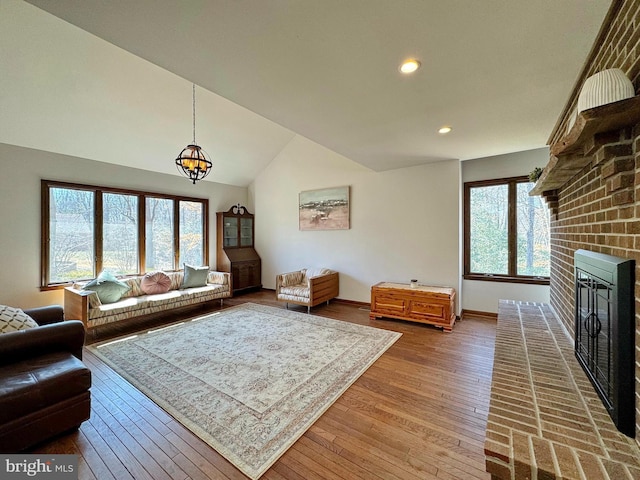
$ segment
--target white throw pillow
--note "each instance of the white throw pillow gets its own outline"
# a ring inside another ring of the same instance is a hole
[[[37,322],[21,310],[22,309],[1,305],[0,306],[0,333],[6,333],[33,328],[38,326]]]

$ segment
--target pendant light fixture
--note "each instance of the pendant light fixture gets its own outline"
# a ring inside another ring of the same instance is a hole
[[[195,84],[193,84],[193,142],[181,151],[175,162],[178,170],[191,180],[193,184],[204,178],[210,173],[212,166],[212,162],[207,158],[208,156],[201,147],[196,144],[195,131]]]

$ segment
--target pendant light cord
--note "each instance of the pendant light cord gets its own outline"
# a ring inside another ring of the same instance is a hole
[[[196,110],[195,95],[195,84],[191,84],[193,85],[192,89],[193,87],[192,93],[193,93],[192,97],[193,101],[193,144],[195,145],[196,144],[195,127],[196,119],[196,115],[195,108]]]

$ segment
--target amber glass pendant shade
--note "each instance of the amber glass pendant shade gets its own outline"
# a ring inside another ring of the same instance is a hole
[[[181,151],[175,162],[178,169],[180,171],[195,184],[198,181],[206,177],[210,172],[212,168],[212,163],[207,157],[206,153],[202,150],[200,146],[194,144],[190,144]]]

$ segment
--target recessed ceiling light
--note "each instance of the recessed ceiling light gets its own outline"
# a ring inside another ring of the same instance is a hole
[[[448,126],[442,126],[438,131],[439,134],[446,134],[452,131],[452,127]]]
[[[400,67],[400,71],[405,74],[407,74],[415,72],[421,65],[419,61],[414,59],[410,59],[403,62]]]

